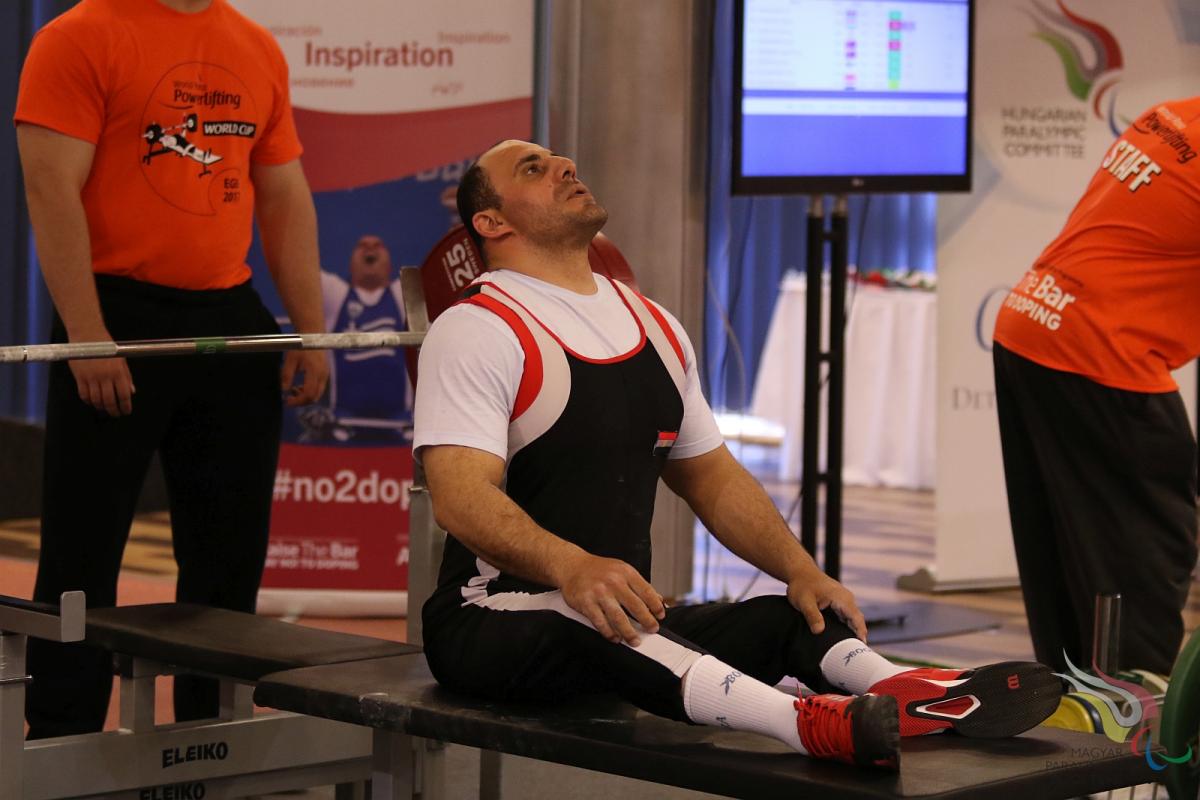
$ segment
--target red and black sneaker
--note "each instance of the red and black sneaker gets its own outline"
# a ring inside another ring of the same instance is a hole
[[[812,757],[838,760],[862,766],[870,766],[899,770],[899,725],[896,701],[894,697],[868,694],[857,696],[826,694],[814,694],[801,697],[794,702],[797,712],[797,727],[802,744]]]
[[[1038,725],[1057,709],[1062,692],[1062,682],[1047,666],[1034,662],[1003,662],[967,670],[921,668],[905,671],[876,683],[869,692],[894,696],[898,703],[901,736],[910,736],[934,733],[949,729],[968,737],[990,738],[1013,736]]]

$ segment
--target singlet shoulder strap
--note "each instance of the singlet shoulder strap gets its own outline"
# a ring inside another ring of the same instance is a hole
[[[509,457],[541,435],[558,419],[566,405],[571,383],[570,370],[565,351],[546,329],[519,303],[485,280],[471,286],[460,302],[478,307],[495,314],[508,325],[517,338],[524,356],[524,365],[510,417],[509,436]]]
[[[457,304],[470,305],[487,310],[495,314],[506,323],[516,336],[524,356],[524,364],[510,420],[514,420],[528,409],[541,389],[543,378],[541,351],[528,324],[511,307],[481,287],[467,294]]]
[[[631,311],[638,317],[649,341],[653,345],[681,395],[684,393],[686,363],[684,350],[678,337],[666,318],[657,307],[644,296],[619,281],[608,278],[618,293],[622,295]]]

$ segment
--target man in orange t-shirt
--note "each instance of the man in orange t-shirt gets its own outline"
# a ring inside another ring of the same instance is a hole
[[[1110,148],[1061,232],[1009,294],[996,320],[994,353],[997,401],[1012,529],[1031,633],[1039,661],[1065,669],[1064,653],[1075,665],[1091,664],[1094,598],[1098,594],[1122,594],[1121,666],[1169,673],[1185,632],[1182,617],[1197,557],[1196,444],[1171,371],[1200,356],[1200,97],[1162,103],[1141,114]]]
[[[246,257],[256,215],[272,277],[295,328],[312,333],[323,329],[313,202],[298,159],[301,152],[290,109],[286,63],[271,35],[221,0],[84,0],[38,32],[25,61],[14,119],[39,260],[57,311],[52,338],[71,342],[275,333],[279,328],[251,286]],[[188,358],[87,360],[52,366],[48,396],[42,534],[35,600],[56,602],[62,590],[85,590],[90,607],[114,606],[118,571],[136,501],[151,458],[158,451],[167,480],[180,601],[253,611],[264,561],[282,412],[281,386],[292,405],[314,401],[323,391],[329,368],[324,354],[307,352],[276,355],[232,356],[211,361]],[[99,730],[105,717],[112,679],[108,656],[90,647],[30,642],[27,712],[31,739]],[[177,720],[213,716],[218,708],[215,682],[180,678],[174,691]]]

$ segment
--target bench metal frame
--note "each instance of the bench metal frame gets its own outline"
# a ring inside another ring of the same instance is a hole
[[[155,724],[155,679],[189,669],[140,658],[120,658],[119,730],[24,742],[25,685],[30,681],[24,660],[28,635],[60,642],[83,641],[85,626],[85,600],[82,592],[64,593],[59,608],[8,598],[0,608],[0,800],[60,800],[95,797],[147,800],[195,800],[282,791],[335,784],[339,800],[365,797],[365,783],[376,775],[381,788],[397,779],[374,768],[373,732],[360,726],[286,712],[253,713],[253,686],[218,675],[222,700],[218,719],[160,726]],[[416,347],[429,326],[419,269],[403,268],[400,272],[410,331],[384,334],[314,334],[106,344],[80,346],[46,345],[0,348],[0,361],[29,361],[128,356],[169,355],[389,346]],[[405,775],[406,790],[419,792],[421,772],[438,773],[440,744],[418,744],[406,737],[387,750],[390,765],[415,764],[415,769],[393,771]],[[176,763],[163,753],[203,754],[219,742],[223,756]],[[414,749],[432,754],[427,759],[414,755]]]
[[[371,777],[372,733],[360,726],[286,712],[254,714],[251,685],[220,677],[220,713],[216,720],[155,726],[155,680],[179,671],[171,666],[143,659],[124,659],[120,671],[120,728],[114,731],[24,742],[25,686],[30,680],[24,663],[28,635],[63,642],[83,640],[85,601],[81,592],[64,593],[60,609],[33,603],[0,605],[0,800],[60,800],[92,797],[173,800],[232,797],[324,785],[338,785],[338,800],[364,797],[364,782]]]

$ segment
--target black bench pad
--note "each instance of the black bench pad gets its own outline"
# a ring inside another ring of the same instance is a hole
[[[1144,760],[1104,737],[1046,728],[1004,740],[971,740],[951,735],[905,739],[900,774],[807,759],[767,737],[686,725],[645,714],[608,695],[547,707],[495,704],[452,695],[434,684],[423,656],[413,655],[328,667],[315,667],[264,676],[255,689],[255,702],[260,705],[699,790],[739,797],[894,798],[898,797],[955,798],[1072,797],[1148,781],[1151,773]]]
[[[163,603],[87,610],[86,642],[116,653],[185,667],[189,670],[254,682],[269,672],[418,653],[416,646],[361,636],[306,627],[252,614],[187,604]]]

